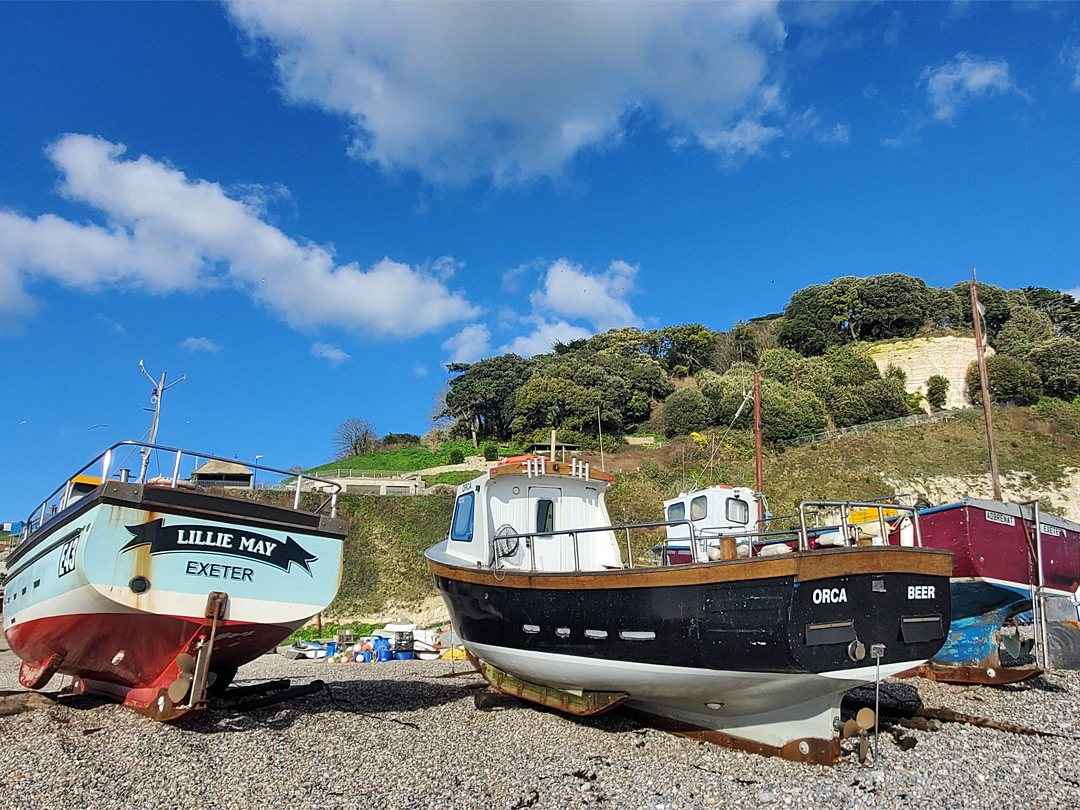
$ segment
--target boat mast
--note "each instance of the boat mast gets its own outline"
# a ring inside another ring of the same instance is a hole
[[[981,323],[981,317],[986,309],[979,303],[975,278],[975,268],[973,268],[970,286],[977,358],[980,375],[981,393],[982,403],[987,434],[994,500],[1002,501],[998,462],[992,418],[988,379],[983,346],[983,335]]]
[[[754,426],[755,448],[755,475],[756,495],[758,502],[759,528],[763,528],[764,524],[763,466],[760,387],[760,378],[759,371],[755,369],[754,378]]]
[[[154,406],[152,423],[149,435],[148,444],[155,445],[159,422],[161,403],[165,391],[185,380],[186,374],[166,387],[165,383],[167,372],[163,372],[159,381],[155,381],[146,369],[141,359],[139,365],[141,372],[155,385],[151,397],[151,401]],[[150,448],[143,448],[142,452],[143,458],[140,474],[138,480],[145,483],[145,477],[150,459]]]

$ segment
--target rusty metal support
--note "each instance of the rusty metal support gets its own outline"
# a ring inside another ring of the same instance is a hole
[[[782,746],[774,746],[741,738],[720,731],[701,728],[637,709],[631,708],[632,712],[640,716],[651,726],[670,733],[731,749],[744,751],[768,757],[779,757],[786,760],[818,765],[835,765],[843,754],[839,735],[830,739],[818,738],[807,738],[791,741]]]
[[[206,693],[210,661],[212,655],[214,642],[219,622],[224,619],[229,595],[223,592],[210,592],[207,599],[204,617],[211,620],[209,635],[200,639],[192,681],[187,703],[185,708],[206,707]]]

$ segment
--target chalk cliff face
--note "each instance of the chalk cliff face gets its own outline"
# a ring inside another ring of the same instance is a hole
[[[882,343],[870,347],[871,354],[883,374],[889,365],[895,365],[907,374],[907,392],[920,392],[925,398],[927,379],[936,374],[943,376],[950,381],[945,407],[949,409],[967,407],[964,391],[968,366],[977,359],[975,342],[973,337],[943,336]],[[994,352],[992,348],[986,347],[986,357],[992,356]]]

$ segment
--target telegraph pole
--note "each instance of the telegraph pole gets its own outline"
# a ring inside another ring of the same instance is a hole
[[[994,500],[1002,501],[998,461],[992,417],[988,378],[983,346],[983,334],[981,321],[985,308],[979,303],[975,278],[975,268],[973,268],[970,287],[974,330],[975,334],[977,358],[980,376],[982,403],[987,434]]]

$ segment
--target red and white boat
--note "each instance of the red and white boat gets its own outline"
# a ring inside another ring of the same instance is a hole
[[[337,484],[300,475],[279,506],[243,497],[244,489],[206,489],[180,478],[180,471],[208,458],[238,467],[235,462],[179,449],[135,442],[119,442],[70,478],[33,512],[7,562],[8,574],[4,596],[3,629],[12,650],[23,660],[19,680],[29,688],[42,688],[56,672],[74,677],[74,690],[118,700],[160,720],[174,720],[206,707],[207,687],[228,685],[238,667],[273,648],[332,601],[339,587],[346,523],[336,517]],[[119,454],[137,451],[163,459],[172,474],[148,480],[129,480]],[[312,512],[299,507],[304,497],[322,500]],[[248,464],[252,469],[288,476],[286,472]]]

